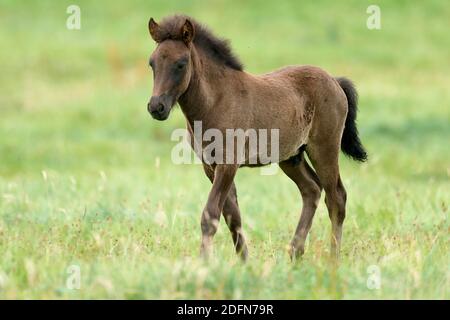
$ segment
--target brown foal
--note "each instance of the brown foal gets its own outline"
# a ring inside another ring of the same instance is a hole
[[[338,156],[340,150],[355,160],[365,161],[367,156],[358,136],[356,125],[357,94],[351,82],[344,78],[335,78],[319,68],[311,66],[289,66],[264,75],[253,75],[245,72],[241,63],[232,53],[227,41],[217,38],[206,28],[189,17],[176,15],[166,18],[158,24],[151,18],[149,22],[149,32],[158,45],[150,57],[150,65],[153,69],[154,83],[153,94],[148,105],[148,111],[157,120],[166,120],[173,106],[178,102],[185,116],[192,146],[198,144],[204,147],[206,142],[196,140],[193,133],[194,121],[201,121],[203,131],[213,128],[224,134],[227,129],[277,129],[279,133],[278,150],[278,162],[281,169],[297,186],[303,200],[301,216],[290,247],[290,256],[294,259],[303,254],[306,239],[323,189],[332,227],[331,252],[333,257],[338,258],[342,235],[342,228],[345,216],[346,192],[339,174]],[[234,178],[239,167],[249,166],[248,149],[243,162],[227,163],[206,161],[202,154],[198,154],[202,160],[205,173],[213,184],[201,220],[202,239],[201,251],[207,257],[212,249],[212,240],[217,230],[221,212],[231,232],[236,251],[245,260],[249,254],[243,233]],[[237,148],[228,149],[224,147],[223,156],[230,152],[237,153]],[[304,153],[308,156],[313,168],[307,162]],[[259,162],[250,166],[260,166],[266,163]]]

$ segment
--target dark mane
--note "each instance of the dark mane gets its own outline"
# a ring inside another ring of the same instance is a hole
[[[194,26],[195,32],[194,41],[193,39],[195,45],[217,61],[233,69],[241,71],[243,70],[243,65],[239,60],[232,52],[228,40],[222,39],[215,36],[212,33],[209,29],[188,16],[182,15],[174,15],[163,19],[159,24],[161,32],[161,41],[169,39],[178,40],[181,28],[187,18]]]

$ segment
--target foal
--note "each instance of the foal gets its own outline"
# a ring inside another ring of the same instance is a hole
[[[204,141],[196,141],[193,133],[194,121],[202,121],[202,131],[214,128],[225,134],[225,129],[279,129],[279,165],[285,174],[296,183],[304,202],[299,223],[290,246],[290,256],[294,259],[303,254],[306,239],[323,189],[332,227],[331,246],[331,256],[338,258],[345,215],[346,193],[339,174],[338,157],[340,150],[357,161],[365,161],[367,156],[358,136],[356,125],[357,94],[351,82],[344,78],[334,78],[320,68],[309,66],[289,66],[267,74],[257,76],[244,72],[242,64],[232,53],[227,41],[217,38],[207,29],[189,17],[176,15],[166,18],[158,24],[151,18],[149,22],[149,33],[158,46],[150,57],[150,65],[153,70],[154,82],[153,94],[148,105],[148,110],[153,118],[159,120],[167,119],[173,106],[178,102],[185,116],[192,147],[196,144],[205,145]],[[203,255],[208,256],[212,247],[212,239],[217,230],[219,219],[222,212],[231,232],[236,251],[245,260],[248,254],[246,242],[242,232],[240,212],[233,180],[239,167],[249,166],[248,147],[246,142],[247,153],[243,162],[227,163],[206,161],[202,154],[198,154],[203,162],[204,171],[213,184],[201,220],[202,239],[201,250]],[[223,149],[223,156],[238,151]],[[304,157],[305,151],[315,171],[310,166]]]

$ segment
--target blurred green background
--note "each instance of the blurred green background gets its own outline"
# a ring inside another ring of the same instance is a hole
[[[448,33],[450,10],[449,1],[236,1],[24,1],[0,0],[0,298],[251,298],[306,299],[429,298],[449,299],[449,295],[448,210],[450,167],[450,95],[450,37]],[[215,240],[215,258],[208,265],[198,258],[201,213],[210,185],[199,165],[174,165],[170,159],[172,130],[184,127],[184,119],[178,108],[165,123],[151,120],[145,108],[153,86],[147,60],[155,46],[146,29],[150,16],[157,20],[173,13],[185,13],[210,27],[218,35],[230,39],[235,52],[243,61],[247,72],[264,73],[288,64],[314,64],[334,75],[350,77],[356,84],[360,95],[359,130],[371,160],[362,166],[341,157],[342,177],[349,194],[341,264],[338,269],[327,263],[330,224],[324,203],[319,206],[302,263],[292,266],[285,251],[298,220],[301,203],[296,187],[281,172],[274,176],[260,176],[259,170],[241,169],[237,176],[237,185],[244,226],[250,247],[250,262],[242,266],[234,255],[231,240],[223,220]],[[73,3],[81,7],[81,30],[66,29],[66,8]],[[381,7],[381,30],[368,30],[366,9],[371,3]],[[80,267],[81,283],[79,290],[66,285],[71,275],[70,266]],[[367,281],[371,282],[370,265],[380,270],[380,289],[373,289]]]

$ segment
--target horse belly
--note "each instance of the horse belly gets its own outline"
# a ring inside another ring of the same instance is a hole
[[[288,159],[298,154],[298,151],[300,147],[308,143],[308,138],[311,127],[311,123],[307,124],[295,126],[292,126],[286,135],[280,136],[280,147],[279,145],[280,153],[280,162]]]
[[[297,155],[301,146],[307,144],[309,134],[311,127],[311,121],[305,121],[305,117],[302,110],[297,110],[288,118],[276,119],[279,121],[273,121],[269,124],[261,125],[254,131],[258,132],[257,137],[257,147],[254,142],[252,147],[247,141],[245,153],[245,166],[260,166],[268,163],[266,161],[260,161],[260,159],[267,159],[269,154],[270,163],[275,163],[283,161]]]

